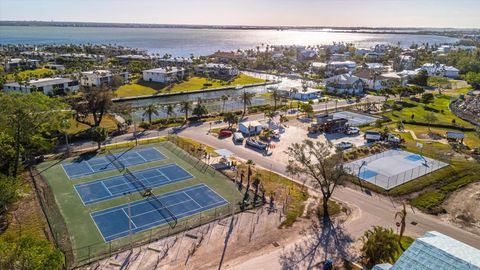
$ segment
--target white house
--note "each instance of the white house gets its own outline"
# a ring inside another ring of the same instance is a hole
[[[6,62],[4,66],[6,71],[11,71],[17,69],[23,70],[30,69],[35,69],[39,67],[40,65],[40,60],[30,59],[12,58]]]
[[[363,93],[364,88],[363,87],[363,81],[359,77],[346,73],[348,74],[343,74],[335,76],[325,79],[326,87],[327,91],[337,93],[341,93],[358,94]]]
[[[232,66],[224,64],[212,63],[209,63],[205,64],[200,64],[195,67],[195,73],[199,75],[205,76],[220,77],[233,77],[239,75],[239,70],[236,68]]]
[[[318,72],[322,70],[325,70],[327,65],[326,63],[318,62],[312,62],[311,65],[311,70],[314,72]]]
[[[109,85],[112,81],[112,79],[115,74],[108,70],[93,70],[95,71],[90,71],[82,72],[81,75],[81,85],[86,86],[100,86],[104,84]],[[128,72],[123,72],[117,75],[123,79],[123,81],[127,81],[128,79]]]
[[[436,63],[426,63],[421,67],[417,69],[417,71],[426,70],[429,76],[446,77],[455,79],[459,77],[459,70],[454,67],[450,66],[445,66],[444,64]]]
[[[390,87],[394,85],[406,85],[408,80],[406,76],[399,75],[399,74],[394,72],[382,73],[377,73],[364,70],[355,74],[355,75],[361,79],[364,84],[365,88],[378,91],[387,87]]]
[[[171,67],[168,67],[164,68],[158,68],[146,70],[143,71],[143,80],[146,81],[152,82],[167,83],[171,82],[176,81],[180,78],[182,78],[185,76],[185,72],[184,68]]]
[[[244,134],[254,135],[258,134],[262,131],[263,125],[257,121],[249,121],[247,122],[241,122],[239,125],[239,131],[243,133]]]
[[[294,99],[305,101],[316,99],[320,97],[322,90],[318,89],[310,88],[305,89],[305,91],[302,89],[298,89],[295,91],[292,90],[296,88],[292,88],[290,89],[278,89],[279,94],[282,96],[288,97]]]
[[[413,56],[407,55],[401,55],[399,61],[399,68],[405,70],[413,70],[415,65],[415,59]]]
[[[352,72],[356,70],[356,63],[352,61],[332,61],[328,63],[326,67],[326,70],[328,74],[334,74],[335,71],[345,69],[346,72]]]
[[[356,48],[355,54],[360,56],[364,56],[366,54],[371,52],[372,50],[368,48]]]
[[[30,93],[33,91],[37,91],[42,92],[46,95],[52,95],[63,94],[69,92],[74,92],[79,90],[79,81],[66,78],[58,78],[45,78],[33,80],[28,81],[26,84],[19,84],[18,82],[12,83],[4,84],[4,91],[9,92],[15,92]]]
[[[38,51],[24,51],[19,54],[29,59],[34,59],[44,61],[53,61],[55,58],[55,54],[53,53]]]

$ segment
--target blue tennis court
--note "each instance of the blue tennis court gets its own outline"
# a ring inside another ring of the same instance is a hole
[[[74,161],[62,164],[65,172],[70,179],[72,179],[96,173],[98,172],[111,170],[116,169],[114,165],[110,162],[106,156],[102,156],[87,160],[83,160],[79,162]],[[157,148],[151,147],[152,148],[134,149],[129,151],[122,155],[118,160],[126,166],[131,166],[141,164],[147,162],[162,160],[167,159]],[[123,153],[113,153],[117,157]]]
[[[137,191],[137,187],[121,174],[116,176],[110,177],[90,182],[74,185],[77,192],[85,205],[91,204],[121,196],[127,192],[133,192]],[[177,164],[169,164],[143,170],[131,172],[146,187],[153,188],[167,184],[193,178],[192,175]]]
[[[414,154],[412,155],[406,156],[405,158],[406,160],[415,161],[423,160],[423,157],[419,155]]]
[[[365,170],[365,171],[360,172],[359,177],[364,180],[368,179],[369,178],[374,177],[379,174],[378,173],[374,171],[369,170]]]
[[[178,220],[214,208],[227,204],[228,202],[214,191],[204,184],[200,184],[172,192],[157,196],[164,206],[168,208]],[[91,216],[97,227],[106,242],[129,235],[129,208],[128,203],[115,207],[91,213]],[[164,217],[156,205],[150,202],[148,198],[131,203],[130,207],[131,227],[132,233],[138,233],[156,226],[167,224],[169,217]]]

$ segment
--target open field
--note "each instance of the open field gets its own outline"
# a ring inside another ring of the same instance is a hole
[[[195,91],[196,90],[208,89],[224,87],[234,87],[238,85],[245,85],[265,82],[265,80],[249,76],[241,73],[240,75],[230,82],[213,79],[209,80],[203,77],[192,77],[185,81],[175,84],[170,88],[159,83],[150,82],[146,82],[140,79],[134,83],[123,85],[116,90],[117,97],[123,97],[136,96],[160,94],[171,93]],[[206,87],[205,84],[211,84]]]
[[[408,121],[412,120],[411,116],[414,115],[413,120],[419,122],[427,122],[424,118],[425,115],[430,112],[433,112],[438,119],[437,124],[444,124],[451,125],[454,118],[457,125],[467,127],[471,127],[472,125],[456,116],[449,110],[449,105],[451,97],[446,95],[437,95],[433,101],[433,102],[426,104],[415,102],[411,100],[405,99],[403,101],[403,109],[399,111],[394,110],[383,115],[395,121],[403,120],[404,121],[408,120]],[[393,100],[389,102],[393,105]]]
[[[129,244],[130,237],[122,237],[111,241],[105,242],[95,223],[91,218],[91,214],[105,209],[122,205],[128,205],[129,198],[138,205],[144,197],[138,192],[134,192],[129,196],[122,195],[110,198],[86,205],[82,201],[74,186],[100,179],[116,177],[120,175],[117,170],[108,170],[72,179],[68,179],[63,167],[58,161],[48,161],[37,166],[37,170],[41,173],[42,178],[53,192],[55,201],[64,220],[68,233],[53,225],[54,232],[58,237],[67,235],[71,243],[72,252],[75,257],[75,264],[83,264],[96,257],[106,255],[113,251],[120,250]],[[128,167],[135,175],[138,171],[174,163],[188,172],[193,177],[180,181],[174,181],[167,184],[153,185],[153,192],[157,196],[198,185],[204,185],[229,202],[219,208],[213,208],[204,212],[178,219],[178,224],[173,230],[165,224],[148,228],[132,235],[132,242],[144,242],[167,235],[197,224],[203,223],[222,214],[227,214],[238,207],[239,203],[242,199],[242,195],[236,188],[234,184],[221,174],[205,167],[187,154],[169,142],[163,142],[148,145],[140,146],[133,149],[156,147],[167,159],[146,162]],[[91,159],[99,155],[93,154],[83,158]],[[148,215],[154,218],[154,213]],[[70,261],[70,266],[74,262]],[[99,191],[96,189],[91,192]],[[119,153],[123,151],[115,151]]]
[[[47,77],[51,76],[55,74],[55,71],[50,69],[44,68],[37,68],[39,69],[31,70],[27,70],[19,72],[18,73],[19,78],[23,80],[36,77],[37,78]],[[11,73],[7,75],[7,81],[11,82],[15,80],[15,77],[13,73]]]

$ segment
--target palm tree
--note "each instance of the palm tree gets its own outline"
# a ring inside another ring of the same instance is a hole
[[[143,114],[144,117],[147,116],[149,121],[150,126],[152,122],[152,115],[154,115],[158,116],[159,114],[157,106],[156,106],[153,104],[149,104],[145,109],[145,110]]]
[[[380,226],[373,226],[373,229],[365,231],[361,239],[363,244],[361,251],[366,261],[366,265],[370,270],[375,264],[382,263],[393,263],[398,252],[398,245],[396,236],[392,229],[387,229]]]
[[[403,246],[402,245],[401,239],[402,239],[405,229],[406,225],[406,218],[407,214],[406,207],[405,203],[403,203],[403,209],[400,211],[395,213],[395,219],[400,218],[400,230],[398,242],[401,249],[404,250],[405,250]]]
[[[172,104],[169,104],[164,107],[163,106],[163,111],[166,113],[167,117],[167,119],[170,119],[170,117],[174,112],[174,108],[176,107]]]
[[[243,111],[243,115],[247,114],[246,113],[247,106],[250,106],[252,103],[252,99],[254,95],[255,94],[248,92],[244,91],[242,95],[241,94],[241,99],[243,103],[244,107]]]
[[[269,128],[270,130],[271,121],[272,123],[274,116],[275,118],[275,112],[268,110],[267,109],[264,113],[264,115],[267,119],[268,118]]]
[[[277,106],[277,102],[280,98],[280,97],[279,93],[277,89],[274,89],[272,92],[272,96],[274,103],[274,111],[276,111]]]
[[[182,101],[180,104],[180,111],[185,113],[185,122],[189,121],[188,120],[188,113],[192,108],[191,102],[187,101]]]
[[[228,101],[229,97],[228,95],[223,95],[222,94],[221,99],[223,103],[222,108],[222,113],[224,112],[225,108],[226,101]]]

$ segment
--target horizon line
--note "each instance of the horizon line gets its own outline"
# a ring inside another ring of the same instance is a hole
[[[104,22],[82,21],[58,21],[50,20],[52,21],[36,20],[0,20],[0,25],[5,26],[4,23],[38,23],[53,24],[57,23],[74,24],[79,24],[116,25],[125,27],[132,26],[149,26],[164,27],[203,28],[224,28],[249,29],[254,30],[255,28],[262,29],[310,29],[350,29],[348,30],[357,29],[382,29],[419,30],[431,29],[434,30],[469,30],[480,31],[480,28],[473,27],[469,28],[465,27],[449,27],[427,26],[410,26],[406,27],[394,26],[332,26],[324,25],[310,26],[306,25],[302,26],[280,25],[260,25],[212,24],[184,24],[180,23],[176,24],[170,23],[146,23],[124,22]]]

